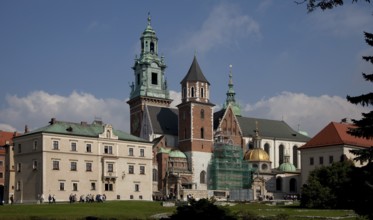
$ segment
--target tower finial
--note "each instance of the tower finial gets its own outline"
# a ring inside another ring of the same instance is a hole
[[[148,12],[148,16],[147,20],[148,22],[148,26],[150,26],[151,22],[150,12]]]
[[[232,78],[232,64],[230,64],[229,67],[230,68],[229,73],[229,84],[232,85],[233,85]]]

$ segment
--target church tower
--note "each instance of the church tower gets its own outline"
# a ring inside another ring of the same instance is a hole
[[[167,86],[167,82],[165,78],[165,73],[166,65],[164,61],[164,56],[160,57],[158,54],[158,39],[155,32],[151,26],[151,19],[149,14],[148,19],[147,26],[140,38],[141,48],[141,52],[139,57],[135,56],[135,62],[133,67],[135,80],[130,86],[131,87],[130,96],[130,100],[127,102],[130,107],[130,119],[131,123],[130,130],[132,135],[140,136],[141,126],[144,109],[145,105],[148,105],[164,107],[169,107],[172,101],[169,96],[169,92]]]
[[[179,130],[178,134],[179,138],[179,148],[187,155],[189,162],[189,168],[193,173],[193,183],[195,183],[197,189],[207,189],[207,170],[213,148],[213,108],[214,104],[210,103],[209,99],[210,89],[210,84],[207,80],[202,72],[195,56],[187,74],[181,82],[182,99],[180,104],[177,106],[179,111]]]
[[[232,65],[230,65],[229,77],[228,90],[226,94],[227,96],[225,103],[223,105],[223,109],[225,109],[229,106],[227,105],[231,105],[233,110],[234,114],[238,116],[241,116],[241,111],[240,106],[236,102],[235,98],[235,94],[236,94],[233,88],[234,87],[232,77]]]

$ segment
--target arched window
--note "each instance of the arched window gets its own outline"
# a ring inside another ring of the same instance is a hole
[[[295,178],[291,178],[289,182],[289,191],[292,192],[297,192],[297,180]]]
[[[284,145],[281,144],[279,147],[279,164],[282,165],[280,164],[284,163]]]
[[[107,138],[110,138],[111,137],[111,133],[110,130],[107,130]]]
[[[158,181],[158,173],[157,169],[153,169],[152,176],[152,180],[154,181]]]
[[[204,109],[201,109],[200,114],[200,118],[203,119],[204,119]]]
[[[270,146],[267,142],[266,144],[265,142],[264,149],[268,155],[269,157],[270,155]]]
[[[204,96],[204,88],[200,88],[200,97],[203,98]]]
[[[204,128],[203,127],[200,129],[201,133],[201,137],[203,140],[204,136]]]
[[[153,53],[154,53],[154,42],[151,42],[150,45],[150,52]]]
[[[293,164],[297,169],[298,167],[298,150],[297,150],[298,148],[295,144],[293,147]]]
[[[278,191],[282,191],[282,178],[281,177],[277,177],[276,180],[276,190]]]
[[[201,184],[205,184],[206,182],[206,172],[205,171],[201,171],[200,176],[200,182]]]
[[[191,87],[191,97],[194,97],[194,87]]]

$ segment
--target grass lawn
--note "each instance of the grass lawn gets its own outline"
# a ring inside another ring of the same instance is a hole
[[[0,219],[14,220],[33,219],[31,220],[45,219],[54,220],[61,219],[84,219],[89,216],[94,216],[103,219],[151,219],[151,216],[162,213],[173,213],[176,209],[176,207],[163,207],[160,202],[130,201],[112,201],[114,202],[96,203],[80,203],[70,204],[66,203],[54,204],[44,204],[40,205],[34,204],[20,204],[0,206]],[[347,220],[355,219],[353,211],[347,210],[323,210],[301,209],[296,206],[276,206],[253,203],[246,204],[238,204],[228,207],[235,213],[253,213],[262,216],[274,216],[280,214],[286,214],[290,216],[290,219],[312,219],[311,216],[324,217],[323,219],[331,219],[337,217]]]
[[[323,219],[340,219],[349,220],[356,219],[355,213],[351,210],[340,210],[318,209],[303,209],[296,205],[273,205],[258,203],[251,203],[247,204],[238,204],[229,208],[235,213],[252,213],[261,216],[275,216],[280,214],[284,214],[288,215],[290,220]]]

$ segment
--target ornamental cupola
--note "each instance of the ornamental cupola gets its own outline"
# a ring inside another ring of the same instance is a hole
[[[234,88],[232,77],[232,65],[230,65],[229,76],[228,90],[226,94],[226,100],[224,104],[223,105],[223,109],[227,109],[228,105],[231,105],[234,113],[236,115],[241,116],[241,111],[240,107],[238,103],[236,103],[235,96],[236,93],[235,92],[233,86]]]
[[[209,88],[210,84],[207,80],[202,72],[195,55],[194,58],[188,72],[181,82],[182,92],[182,102],[187,102],[192,101],[196,102],[209,103]]]

